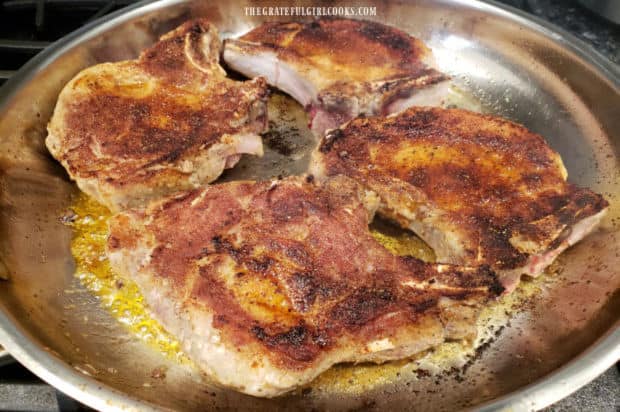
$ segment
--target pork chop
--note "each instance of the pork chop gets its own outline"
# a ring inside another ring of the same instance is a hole
[[[411,108],[399,114],[386,117],[358,118],[328,133],[312,155],[310,172],[319,178],[341,174],[352,177],[380,196],[379,213],[392,219],[416,233],[433,248],[439,262],[469,265],[489,264],[498,274],[507,290],[513,290],[522,274],[536,276],[564,250],[587,235],[603,217],[608,204],[602,196],[566,182],[567,173],[559,155],[549,147],[541,136],[529,131],[524,127],[501,118],[454,109],[426,108]]]
[[[239,38],[226,40],[223,55],[224,60],[229,67],[249,77],[264,76],[270,84],[289,94],[308,110],[310,117],[310,128],[321,137],[325,130],[334,128],[356,116],[392,113],[413,105],[439,105],[446,95],[448,86],[447,77],[435,68],[431,52],[421,40],[415,38],[400,30],[376,22],[338,18],[322,18],[309,22],[271,22],[265,23]]]
[[[186,354],[218,383],[255,396],[276,396],[308,382],[335,363],[368,361],[379,362],[407,357],[450,339],[474,339],[476,319],[480,305],[500,294],[503,289],[488,267],[469,268],[426,263],[411,257],[399,257],[390,253],[373,238],[368,229],[368,224],[377,205],[377,197],[346,177],[331,179],[321,188],[301,177],[292,177],[285,180],[259,183],[242,181],[218,184],[156,202],[143,209],[122,212],[111,219],[107,251],[113,269],[137,282],[153,315],[170,333],[178,338]]]
[[[268,90],[263,78],[245,82],[229,80],[218,63],[221,45],[216,28],[203,20],[188,21],[164,36],[136,60],[100,64],[84,70],[71,80],[62,91],[48,127],[47,147],[55,158],[59,160],[82,190],[114,211],[142,204],[148,200],[180,190],[197,187],[216,179],[225,168],[232,167],[239,159],[242,153],[262,155],[262,143],[259,135],[266,127],[266,101]]]

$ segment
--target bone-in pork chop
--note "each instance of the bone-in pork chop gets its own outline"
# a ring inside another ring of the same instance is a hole
[[[449,339],[473,339],[479,305],[500,294],[503,289],[488,267],[471,268],[427,263],[412,258],[394,256],[374,239],[367,228],[377,203],[376,196],[346,177],[332,178],[321,188],[310,182],[310,178],[292,177],[285,180],[259,183],[242,181],[214,185],[153,203],[146,208],[122,212],[111,219],[108,253],[113,269],[137,282],[153,314],[167,330],[179,339],[184,350],[198,365],[220,384],[257,396],[275,396],[308,382],[335,363],[366,361],[378,362],[407,357]]]
[[[262,155],[262,142],[258,134],[266,128],[266,111],[267,85],[262,77],[245,83],[228,79],[218,63],[221,45],[216,29],[204,20],[194,20],[186,23],[161,38],[158,43],[143,52],[137,60],[99,64],[81,72],[62,90],[48,129],[47,146],[54,157],[59,160],[82,190],[113,210],[142,204],[147,200],[180,190],[194,188],[216,179],[225,168],[232,167],[243,153]]]
[[[411,108],[399,114],[387,117],[358,118],[326,134],[311,158],[310,172],[319,177],[343,174],[354,178],[381,197],[379,212],[415,232],[433,248],[439,262],[470,265],[488,264],[498,273],[508,291],[513,289],[522,274],[536,276],[564,250],[587,235],[603,217],[608,204],[601,196],[587,189],[577,187],[567,182],[567,173],[559,155],[548,146],[542,137],[529,131],[524,127],[501,118],[454,109],[426,108]]]
[[[392,113],[413,105],[439,105],[447,93],[447,77],[435,69],[431,52],[421,41],[400,30],[376,22],[335,18],[323,18],[310,22],[267,22],[237,39],[230,39],[225,42],[223,58],[228,66],[249,77],[265,76],[270,84],[289,94],[307,109],[310,115],[312,131],[321,136],[326,129],[334,128],[355,116]]]

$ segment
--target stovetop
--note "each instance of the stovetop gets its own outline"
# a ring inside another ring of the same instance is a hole
[[[53,42],[89,22],[134,2],[129,0],[7,0],[0,2],[0,85],[6,81],[11,75],[31,58]]]
[[[19,68],[48,45],[65,35],[87,23],[134,2],[130,0],[8,0],[0,2],[0,86]],[[576,0],[499,0],[504,3],[533,14],[557,25],[579,37],[613,62],[620,63],[620,27],[597,16],[581,6]],[[46,384],[16,362],[3,363],[0,358],[0,411],[88,411],[92,410]],[[603,375],[571,396],[546,409],[548,411],[620,411],[620,372],[618,367],[612,367]]]

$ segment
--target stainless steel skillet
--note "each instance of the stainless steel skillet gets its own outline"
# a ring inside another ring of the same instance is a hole
[[[350,368],[345,380],[273,400],[253,398],[209,385],[193,369],[172,363],[141,343],[115,321],[73,277],[73,262],[69,252],[70,230],[57,221],[77,191],[44,148],[45,127],[60,89],[80,69],[99,62],[133,57],[162,33],[188,18],[200,15],[209,17],[225,35],[236,35],[272,17],[247,17],[243,7],[262,3],[164,1],[137,5],[92,24],[59,41],[28,64],[0,90],[0,257],[11,273],[11,281],[0,283],[0,341],[19,361],[59,389],[97,409],[172,409],[185,410],[234,409],[271,410],[302,409],[379,409],[452,410],[458,407],[537,409],[559,399],[595,377],[620,358],[620,161],[620,78],[617,68],[569,35],[496,6],[472,1],[378,2],[376,20],[397,26],[429,42],[442,69],[451,74],[458,86],[479,101],[483,109],[511,118],[544,135],[565,160],[571,181],[605,194],[612,206],[601,229],[564,254],[558,279],[523,309],[464,373],[430,378],[404,376],[370,377]],[[167,367],[166,379],[153,378],[153,369]],[[295,168],[282,162],[285,173]],[[249,174],[265,174],[250,167]],[[299,3],[320,7],[321,2]]]

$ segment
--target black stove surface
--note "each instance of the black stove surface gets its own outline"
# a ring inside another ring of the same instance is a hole
[[[99,0],[8,0],[0,2],[0,85],[6,81],[11,75],[31,58],[50,44],[87,23],[111,12],[130,4],[132,0],[117,0],[113,1]]]
[[[7,0],[0,2],[0,86],[13,75],[22,65],[48,45],[74,30],[95,19],[130,4],[132,0]],[[533,14],[557,25],[579,37],[615,63],[620,63],[620,27],[592,13],[578,4],[577,0],[499,0],[504,3]],[[4,365],[0,364],[0,411],[88,411],[92,410],[46,384],[15,361]],[[618,368],[612,368],[603,375],[571,396],[546,409],[548,411],[620,411],[620,373]]]

